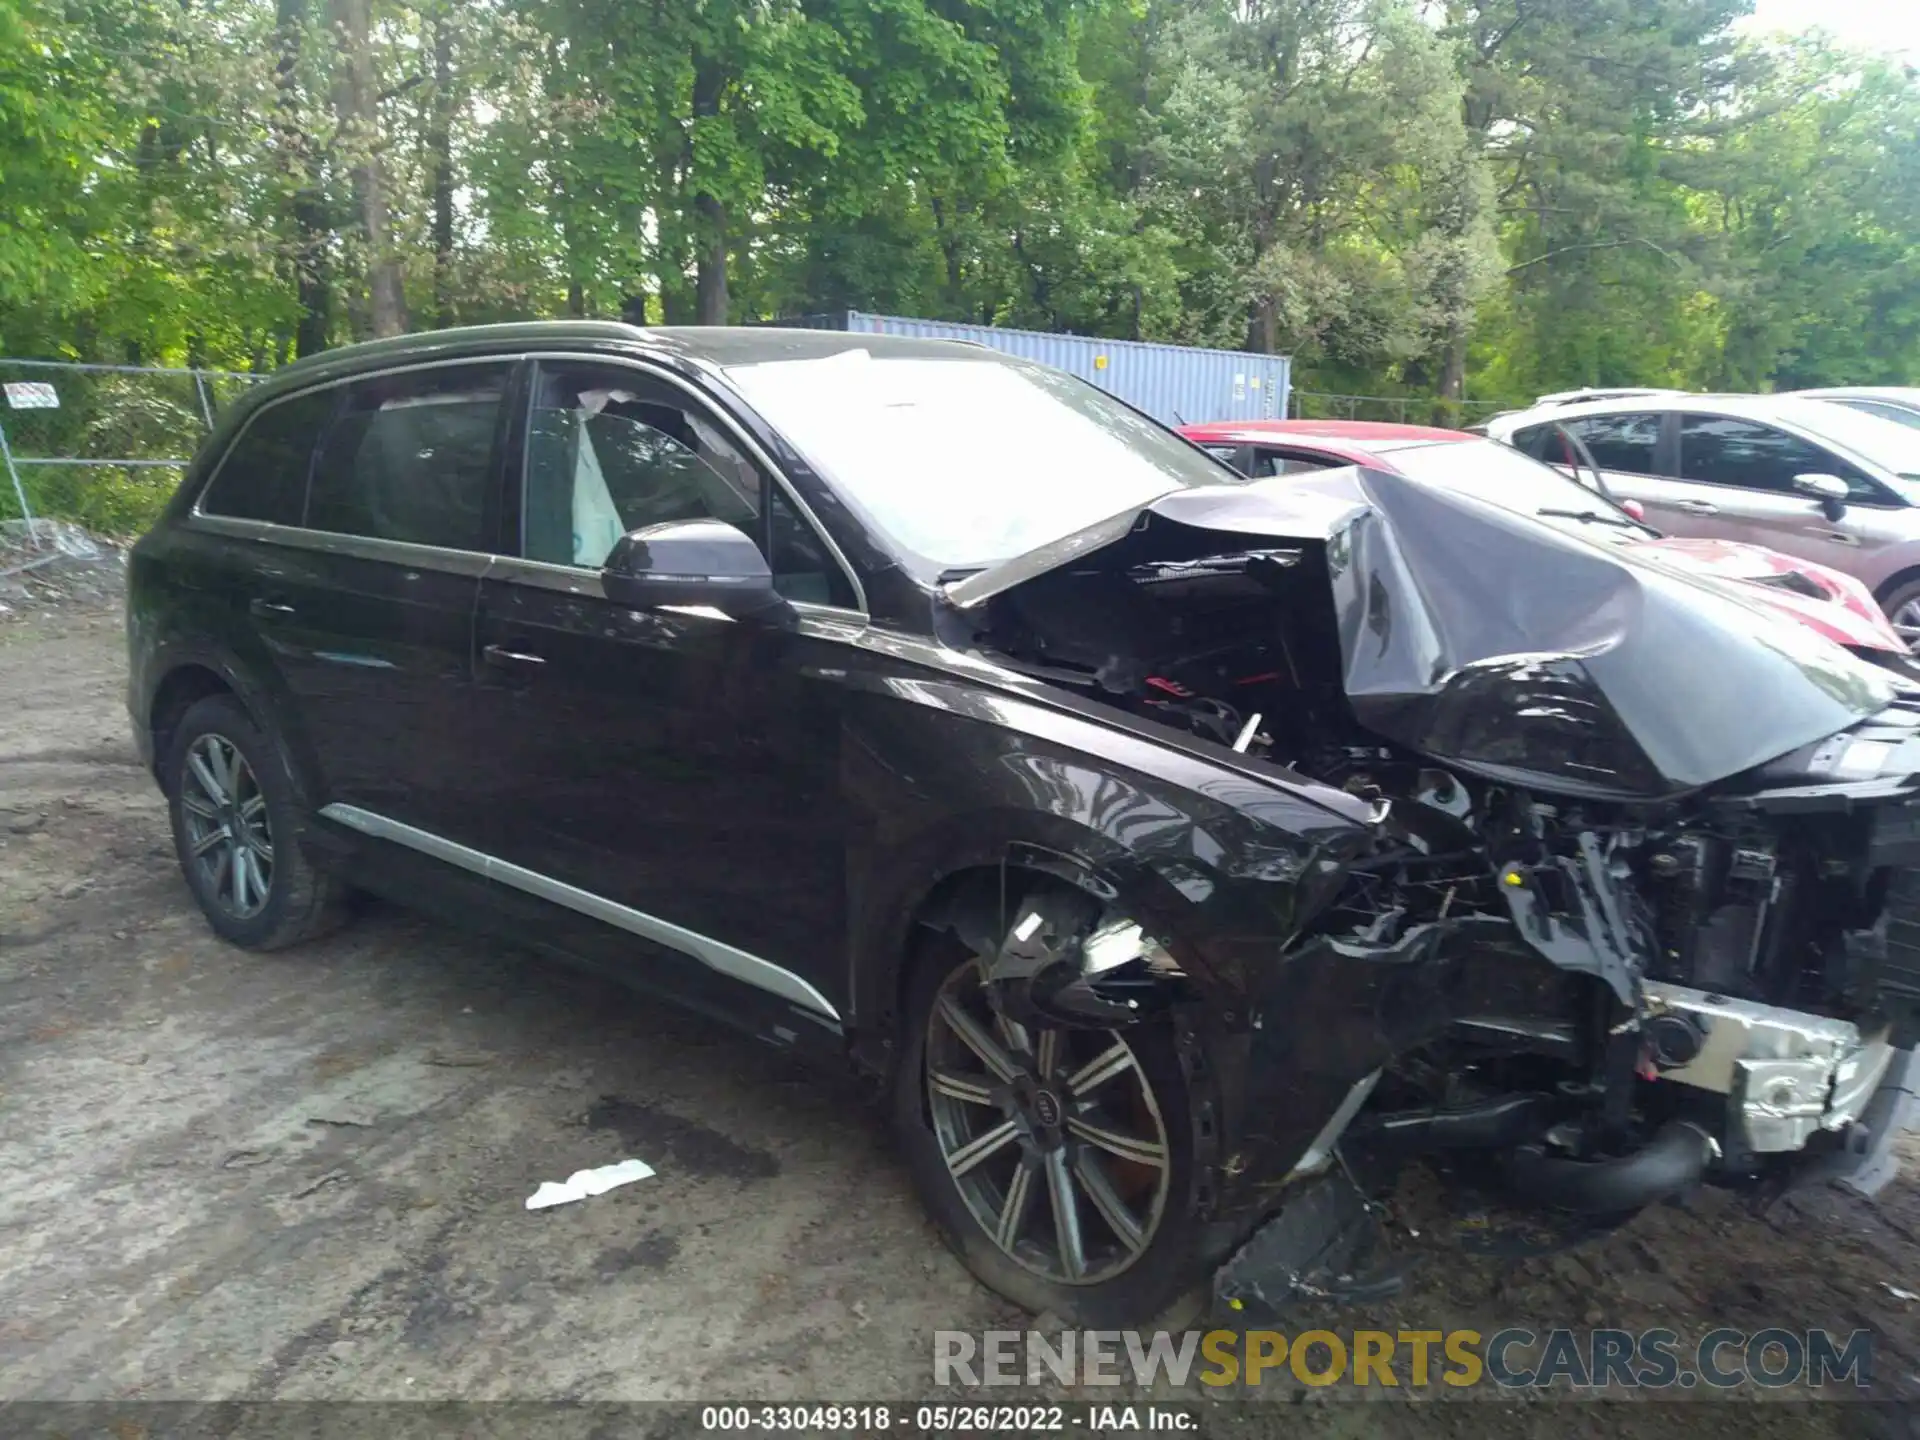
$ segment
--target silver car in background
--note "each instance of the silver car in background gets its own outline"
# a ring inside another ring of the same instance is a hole
[[[1641,502],[1647,522],[1668,535],[1746,541],[1821,563],[1862,579],[1909,642],[1920,641],[1920,430],[1843,404],[1800,396],[1645,395],[1529,409],[1489,421],[1487,433],[1541,459],[1572,469],[1580,459],[1557,427],[1563,427],[1584,445],[1616,498]]]
[[[1796,395],[1841,405],[1881,417],[1912,428],[1920,429],[1920,387],[1835,387],[1791,392]]]

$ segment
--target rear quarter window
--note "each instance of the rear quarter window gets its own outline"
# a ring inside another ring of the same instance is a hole
[[[252,417],[221,461],[198,506],[204,514],[296,526],[302,523],[311,462],[319,437],[333,411],[338,392],[330,389],[294,397],[267,405]]]

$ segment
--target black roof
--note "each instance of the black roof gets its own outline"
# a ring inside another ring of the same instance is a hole
[[[820,329],[772,327],[642,327],[614,321],[554,320],[454,328],[404,335],[337,348],[301,360],[278,371],[252,394],[260,400],[312,382],[393,366],[466,356],[550,348],[566,348],[651,354],[720,368],[768,361],[824,358],[854,350],[897,356],[995,359],[998,353],[974,343]]]

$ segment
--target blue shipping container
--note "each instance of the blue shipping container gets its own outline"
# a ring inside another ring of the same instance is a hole
[[[882,333],[976,342],[1071,373],[1116,395],[1170,425],[1285,417],[1289,398],[1290,359],[1283,356],[1057,334],[847,311],[813,319],[812,324],[861,333]]]

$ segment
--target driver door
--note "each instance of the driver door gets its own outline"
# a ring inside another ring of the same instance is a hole
[[[498,561],[483,581],[476,624],[476,703],[493,747],[487,772],[473,777],[466,843],[505,864],[498,871],[510,882],[819,1013],[844,991],[844,850],[838,789],[842,691],[821,673],[845,675],[833,656],[853,617],[803,619],[796,631],[733,621],[713,610],[624,608],[605,597],[598,567],[624,532],[673,520],[711,518],[739,526],[774,552],[777,586],[831,603],[850,596],[850,583],[779,524],[795,519],[782,489],[744,453],[723,421],[688,388],[649,368],[585,361],[541,361],[532,382],[520,500],[518,557]],[[630,964],[663,966],[644,946],[632,948]]]
[[[1844,570],[1859,569],[1862,557],[1883,542],[1874,538],[1871,516],[1891,498],[1848,461],[1805,439],[1754,421],[1707,414],[1680,416],[1678,474],[1702,503],[1704,513],[1695,517],[1695,534],[1752,543]],[[1849,500],[1830,514],[1826,504],[1793,488],[1795,475],[1833,474],[1849,484]]]

